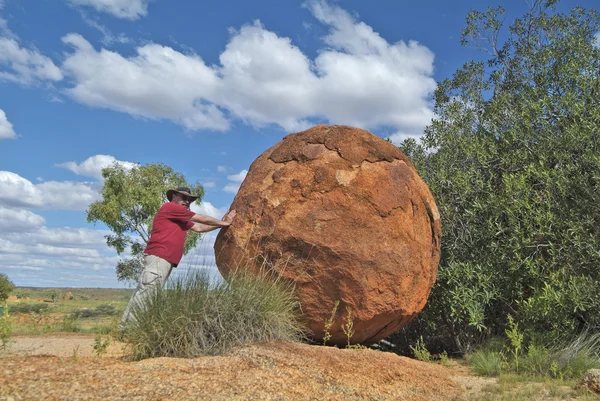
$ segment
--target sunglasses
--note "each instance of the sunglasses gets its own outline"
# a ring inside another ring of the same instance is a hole
[[[191,202],[191,201],[193,198],[186,195],[180,194],[178,194],[180,198],[184,201],[186,201]]]

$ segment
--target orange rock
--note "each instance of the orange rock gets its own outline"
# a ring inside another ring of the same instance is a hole
[[[216,264],[225,278],[232,269],[241,268],[256,272],[267,266],[278,276],[295,282],[302,309],[303,317],[315,341],[323,341],[325,324],[332,314],[336,300],[341,302],[329,331],[331,335],[328,344],[345,345],[348,340],[343,328],[348,322],[349,309],[354,331],[350,343],[372,343],[384,338],[408,324],[423,308],[436,277],[440,253],[441,225],[436,205],[429,190],[405,155],[394,145],[364,130],[346,126],[319,125],[303,132],[289,135],[254,160],[231,208],[237,210],[237,216],[230,228],[221,230],[215,243]]]

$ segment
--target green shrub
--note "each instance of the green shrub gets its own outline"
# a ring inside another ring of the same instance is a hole
[[[11,304],[10,309],[11,307],[11,313],[15,314],[20,313],[24,314],[31,313],[40,313],[48,309],[49,305],[44,303],[14,303],[16,304]]]
[[[532,8],[506,28],[506,11],[501,7],[469,12],[461,40],[464,45],[489,51],[490,58],[465,62],[452,77],[439,83],[435,93],[434,119],[419,142],[408,138],[401,146],[430,188],[438,207],[443,231],[438,278],[424,310],[403,333],[406,345],[412,343],[421,335],[433,350],[437,343],[450,352],[466,353],[490,336],[501,335],[508,326],[507,315],[515,316],[521,330],[574,337],[586,329],[600,332],[600,212],[600,97],[597,90],[600,84],[600,49],[595,36],[600,29],[600,16],[596,10],[574,7],[567,12],[557,11],[552,0],[531,2]]]
[[[107,304],[98,305],[95,309],[91,309],[85,308],[76,310],[72,312],[73,317],[77,319],[82,318],[88,318],[104,316],[112,316],[116,314],[116,308],[112,305]]]
[[[109,304],[100,304],[102,305],[98,305],[95,309],[101,316],[112,316],[116,314],[116,310],[114,306]]]
[[[221,354],[238,345],[275,339],[298,340],[302,335],[302,328],[297,321],[298,302],[293,294],[293,287],[281,281],[274,280],[267,274],[263,274],[258,277],[241,273],[233,274],[225,281],[211,285],[208,275],[195,273],[175,278],[164,290],[159,290],[150,296],[145,304],[133,308],[132,313],[134,318],[128,327],[123,340],[131,345],[134,359],[164,356],[177,357],[195,357],[201,355],[214,355]]]

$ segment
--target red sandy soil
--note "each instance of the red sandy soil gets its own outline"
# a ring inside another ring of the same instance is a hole
[[[97,355],[93,347],[94,335],[56,333],[51,335],[13,337],[7,352],[0,354],[0,400],[239,400],[459,400],[490,379],[474,378],[456,368],[451,369],[432,363],[425,363],[393,354],[369,349],[342,349],[285,342],[274,342],[241,347],[224,356],[199,357],[194,359],[158,358],[127,362],[126,350],[122,344],[113,343],[103,355]]]

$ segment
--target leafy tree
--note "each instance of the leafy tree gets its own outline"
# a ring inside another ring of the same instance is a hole
[[[199,184],[191,185],[187,183],[183,175],[163,164],[149,164],[128,169],[116,163],[110,167],[103,169],[102,174],[104,181],[102,192],[102,201],[94,202],[86,213],[88,222],[104,222],[114,234],[105,236],[107,245],[115,249],[119,255],[129,250],[132,257],[120,259],[116,267],[117,280],[136,282],[141,272],[143,252],[148,241],[154,216],[160,207],[167,201],[166,193],[168,189],[184,186],[191,188],[195,195],[201,196],[197,199],[199,203],[204,193],[203,189]],[[195,246],[199,237],[197,233],[190,232],[187,237],[184,252],[186,253]]]
[[[600,29],[598,13],[575,6],[569,13],[557,13],[554,0],[530,0],[530,11],[514,22],[505,34],[501,20],[506,11],[500,7],[483,12],[471,11],[467,16],[467,27],[463,30],[462,44],[489,52],[487,63],[472,61],[465,63],[452,77],[440,83],[435,93],[435,119],[426,130],[422,143],[406,140],[400,147],[412,160],[434,194],[441,214],[443,231],[442,254],[437,284],[433,289],[427,307],[411,326],[397,336],[398,341],[413,341],[422,333],[431,344],[464,352],[479,341],[504,331],[510,315],[519,321],[519,326],[532,333],[570,336],[585,329],[600,330],[600,199],[600,50],[595,36]]]
[[[10,281],[7,275],[3,273],[0,273],[0,303],[4,303],[8,297],[9,295],[15,288],[14,284]]]

